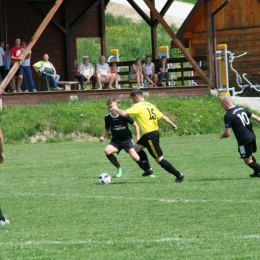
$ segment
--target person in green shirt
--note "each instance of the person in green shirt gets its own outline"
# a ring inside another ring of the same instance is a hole
[[[43,59],[43,60],[33,64],[33,68],[38,74],[40,78],[45,76],[45,74],[50,82],[51,88],[51,90],[62,90],[62,88],[58,87],[58,82],[60,78],[60,77],[56,72],[56,70],[52,63],[49,61],[49,57],[48,54],[44,54]]]

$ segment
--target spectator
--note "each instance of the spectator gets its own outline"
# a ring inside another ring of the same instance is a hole
[[[24,92],[29,92],[28,84],[28,80],[31,87],[33,92],[37,92],[36,88],[35,90],[35,85],[33,80],[32,75],[30,63],[31,55],[32,52],[31,49],[25,58],[22,64],[23,70],[23,75],[24,81],[23,79],[24,85]],[[27,44],[24,40],[22,43],[23,48],[25,49],[27,46]]]
[[[110,73],[110,68],[108,63],[106,63],[106,59],[105,56],[101,56],[100,59],[99,63],[96,65],[96,71],[97,79],[99,86],[99,88],[97,89],[101,90],[102,88],[102,82],[104,82],[108,83],[108,89],[114,89],[112,86],[115,80],[115,75]]]
[[[58,91],[63,89],[57,86],[59,85],[57,85],[60,78],[60,76],[56,73],[56,69],[55,68],[51,62],[49,62],[49,58],[48,54],[44,54],[43,59],[43,61],[40,61],[34,64],[33,65],[34,70],[38,73],[39,77],[42,78],[46,75],[48,80],[50,81],[51,86],[51,90]]]
[[[21,40],[20,39],[16,39],[15,44],[15,46],[11,48],[10,54],[11,56],[11,65],[10,69],[12,68],[15,63],[21,61],[21,56],[23,52],[23,46],[19,45],[21,44]],[[19,67],[14,77],[12,78],[11,83],[12,89],[14,93],[17,92],[24,92],[20,89],[23,79],[23,68],[19,63]],[[16,83],[17,81],[17,85]]]
[[[156,70],[156,74],[157,74],[159,79],[159,83],[158,86],[163,86],[163,83],[162,82],[165,77],[166,79],[166,86],[169,86],[169,74],[167,65],[167,61],[166,56],[162,56],[160,61],[157,65]]]
[[[146,56],[145,62],[144,63],[142,67],[143,67],[143,71],[144,77],[148,83],[149,85],[149,83],[154,87],[156,86],[158,78],[157,74],[155,74],[155,67],[153,62],[151,62],[151,56]]]
[[[115,75],[115,86],[118,90],[119,89],[121,88],[118,83],[120,78],[119,74],[117,72],[117,64],[115,63],[113,63],[110,69],[110,73]]]
[[[4,49],[4,42],[2,41],[0,41],[0,72],[2,80],[4,79],[6,74],[5,73],[5,53],[3,47]]]
[[[83,91],[84,87],[84,81],[86,81],[88,83],[92,82],[92,89],[95,89],[96,83],[96,75],[94,75],[94,71],[93,67],[91,63],[89,63],[89,56],[84,56],[83,59],[83,63],[80,64],[78,68],[78,75],[75,75],[75,76],[78,80],[80,83],[81,88]]]
[[[5,44],[5,76],[9,73],[11,64],[11,58],[9,44]]]
[[[138,85],[138,88],[143,87],[143,79],[142,66],[142,62],[141,58],[137,58],[134,64],[131,66],[130,71],[128,76],[129,80],[136,80]]]

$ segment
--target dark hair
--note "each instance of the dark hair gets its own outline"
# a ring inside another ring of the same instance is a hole
[[[142,59],[139,57],[135,60],[135,64],[137,64],[137,61],[140,59],[142,63]]]
[[[130,97],[141,96],[143,96],[143,94],[142,90],[138,89],[136,89],[132,91],[130,95]]]
[[[116,99],[113,98],[109,99],[106,103],[107,105],[111,105],[111,103],[116,102],[117,102]]]
[[[165,59],[166,59],[165,65],[167,66],[167,57],[166,56],[162,56],[160,60],[160,63],[162,63],[162,60]]]

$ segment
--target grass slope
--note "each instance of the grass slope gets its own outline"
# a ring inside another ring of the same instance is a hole
[[[73,142],[52,144],[16,145],[6,145],[6,161],[1,167],[0,197],[2,209],[11,221],[11,225],[0,228],[1,237],[0,246],[0,259],[11,260],[25,259],[30,260],[73,260],[86,259],[90,260],[171,259],[209,259],[213,260],[236,259],[259,259],[259,223],[258,211],[260,183],[258,179],[251,179],[247,176],[250,171],[239,158],[234,137],[220,141],[218,135],[205,135],[201,136],[162,137],[162,145],[166,158],[188,177],[182,184],[176,184],[173,177],[161,169],[155,162],[150,161],[158,178],[143,178],[137,165],[123,151],[119,156],[119,160],[125,168],[125,176],[120,179],[113,178],[113,185],[99,185],[98,176],[103,172],[108,172],[114,176],[116,172],[103,153],[103,149],[108,142]]]
[[[103,118],[108,112],[106,104],[106,100],[82,100],[79,102],[55,102],[34,106],[23,106],[9,107],[0,112],[2,122],[1,126],[5,136],[5,143],[24,142],[29,142],[31,137],[43,133],[47,130],[52,132],[53,134],[46,142],[56,142],[69,139],[71,134],[87,133],[92,136],[98,137],[102,133],[104,126]],[[223,117],[224,111],[220,105],[219,99],[211,96],[206,96],[202,97],[198,97],[176,98],[172,97],[158,98],[147,98],[147,100],[155,104],[161,111],[172,119],[179,127],[175,134],[168,124],[160,123],[161,129],[161,134],[165,136],[170,136],[174,134],[180,135],[201,134],[218,133],[222,130],[223,124]],[[128,100],[124,100],[119,102],[120,107],[124,109],[132,106],[132,101]]]

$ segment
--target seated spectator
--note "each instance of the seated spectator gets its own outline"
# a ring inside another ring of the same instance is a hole
[[[155,74],[155,67],[153,62],[151,62],[151,56],[146,56],[145,63],[144,61],[142,68],[143,66],[143,71],[144,77],[149,85],[152,85],[154,87],[156,86],[158,78],[157,74]]]
[[[159,82],[158,86],[163,86],[163,83],[162,82],[165,77],[166,79],[166,86],[169,86],[169,74],[167,65],[167,61],[166,56],[162,56],[160,62],[157,64],[156,69],[156,73],[158,76]]]
[[[134,64],[131,66],[130,71],[128,76],[129,80],[136,80],[138,85],[138,88],[143,87],[143,79],[142,66],[142,62],[141,58],[137,58]]]
[[[26,81],[29,81],[29,83],[32,89],[32,92],[37,92],[36,88],[35,90],[35,85],[32,77],[31,66],[31,54],[32,52],[31,49],[25,58],[22,64],[23,70],[23,78],[24,88],[24,92],[29,92],[28,82]],[[27,46],[27,44],[24,40],[22,43],[23,48],[25,49]]]
[[[115,63],[113,63],[110,69],[110,73],[115,75],[115,87],[118,89],[120,89],[120,86],[118,84],[120,77],[120,76],[117,72],[117,64]]]
[[[113,82],[114,83],[116,76],[115,78],[115,74],[111,74],[110,72],[110,68],[108,63],[106,63],[106,58],[103,56],[101,56],[100,59],[100,64],[99,62],[96,66],[96,71],[97,79],[99,86],[99,88],[97,89],[101,90],[102,88],[102,82],[105,83],[105,82],[108,83],[108,89],[114,89],[112,86]]]
[[[5,54],[5,76],[9,73],[11,65],[11,56],[10,51],[9,44],[6,43],[4,48]],[[12,91],[11,85],[10,87],[10,83],[9,83],[5,90],[9,92],[11,89]]]
[[[58,82],[60,78],[60,76],[56,73],[56,69],[55,68],[51,62],[49,62],[49,58],[48,54],[44,54],[43,59],[43,60],[38,62],[34,64],[33,65],[34,70],[38,73],[39,77],[42,78],[46,76],[50,82],[51,88],[51,90],[57,91],[58,90],[62,90],[62,88],[58,87]]]
[[[78,67],[78,75],[75,76],[75,78],[77,78],[80,84],[82,90],[83,88],[84,90],[84,81],[88,83],[92,82],[92,89],[95,89],[96,83],[96,77],[94,74],[94,72],[93,67],[91,63],[89,63],[89,56],[84,56],[83,59],[83,63],[81,63]]]

